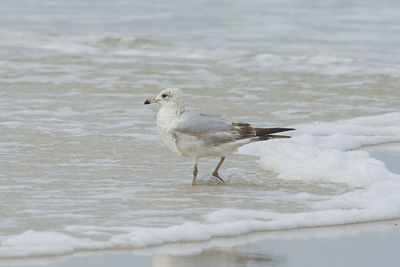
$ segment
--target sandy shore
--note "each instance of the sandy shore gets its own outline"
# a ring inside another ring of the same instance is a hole
[[[78,266],[95,267],[116,266],[120,267],[145,266],[161,267],[170,266],[286,266],[322,266],[326,267],[335,266],[394,266],[399,266],[400,258],[399,248],[400,242],[400,220],[388,221],[330,227],[325,227],[263,233],[256,233],[235,238],[224,238],[214,239],[207,242],[173,244],[140,250],[122,251],[81,252],[66,256],[17,260],[0,260],[0,266],[18,266],[31,267],[35,266],[66,267]],[[400,173],[400,144],[395,144],[372,147],[367,149],[371,155],[383,161],[392,172]]]

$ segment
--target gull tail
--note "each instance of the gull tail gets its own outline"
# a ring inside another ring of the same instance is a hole
[[[276,133],[295,130],[294,128],[254,128],[256,131],[256,138],[253,138],[252,140],[253,142],[258,141],[262,141],[271,139],[286,138],[291,138],[291,136],[283,135],[273,135]]]

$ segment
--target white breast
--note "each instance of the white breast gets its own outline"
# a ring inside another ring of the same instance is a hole
[[[179,154],[177,155],[181,155],[181,154],[177,148],[175,141],[175,137],[173,136],[172,131],[174,128],[176,119],[180,116],[176,112],[176,110],[172,109],[169,106],[165,105],[163,106],[162,106],[157,114],[157,126],[160,136],[167,147],[173,152]]]

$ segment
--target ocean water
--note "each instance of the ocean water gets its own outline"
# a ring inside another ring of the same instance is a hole
[[[396,149],[400,141],[400,22],[398,1],[288,1],[144,1],[60,1],[3,0],[0,9],[0,259],[58,255],[90,250],[134,249],[177,242],[205,241],[216,237],[235,236],[256,232],[376,221],[400,217],[400,174],[369,152],[369,146],[385,144]],[[187,105],[214,114],[222,113],[232,120],[249,122],[258,127],[288,126],[297,128],[290,140],[276,140],[243,147],[223,164],[221,175],[227,182],[220,186],[210,176],[219,159],[202,159],[199,164],[199,185],[191,186],[192,162],[174,155],[161,143],[155,124],[156,106],[144,106],[142,102],[167,87],[183,87]]]

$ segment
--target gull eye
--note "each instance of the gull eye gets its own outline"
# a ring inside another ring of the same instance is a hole
[[[169,94],[162,94],[162,98],[166,98],[168,95]]]

